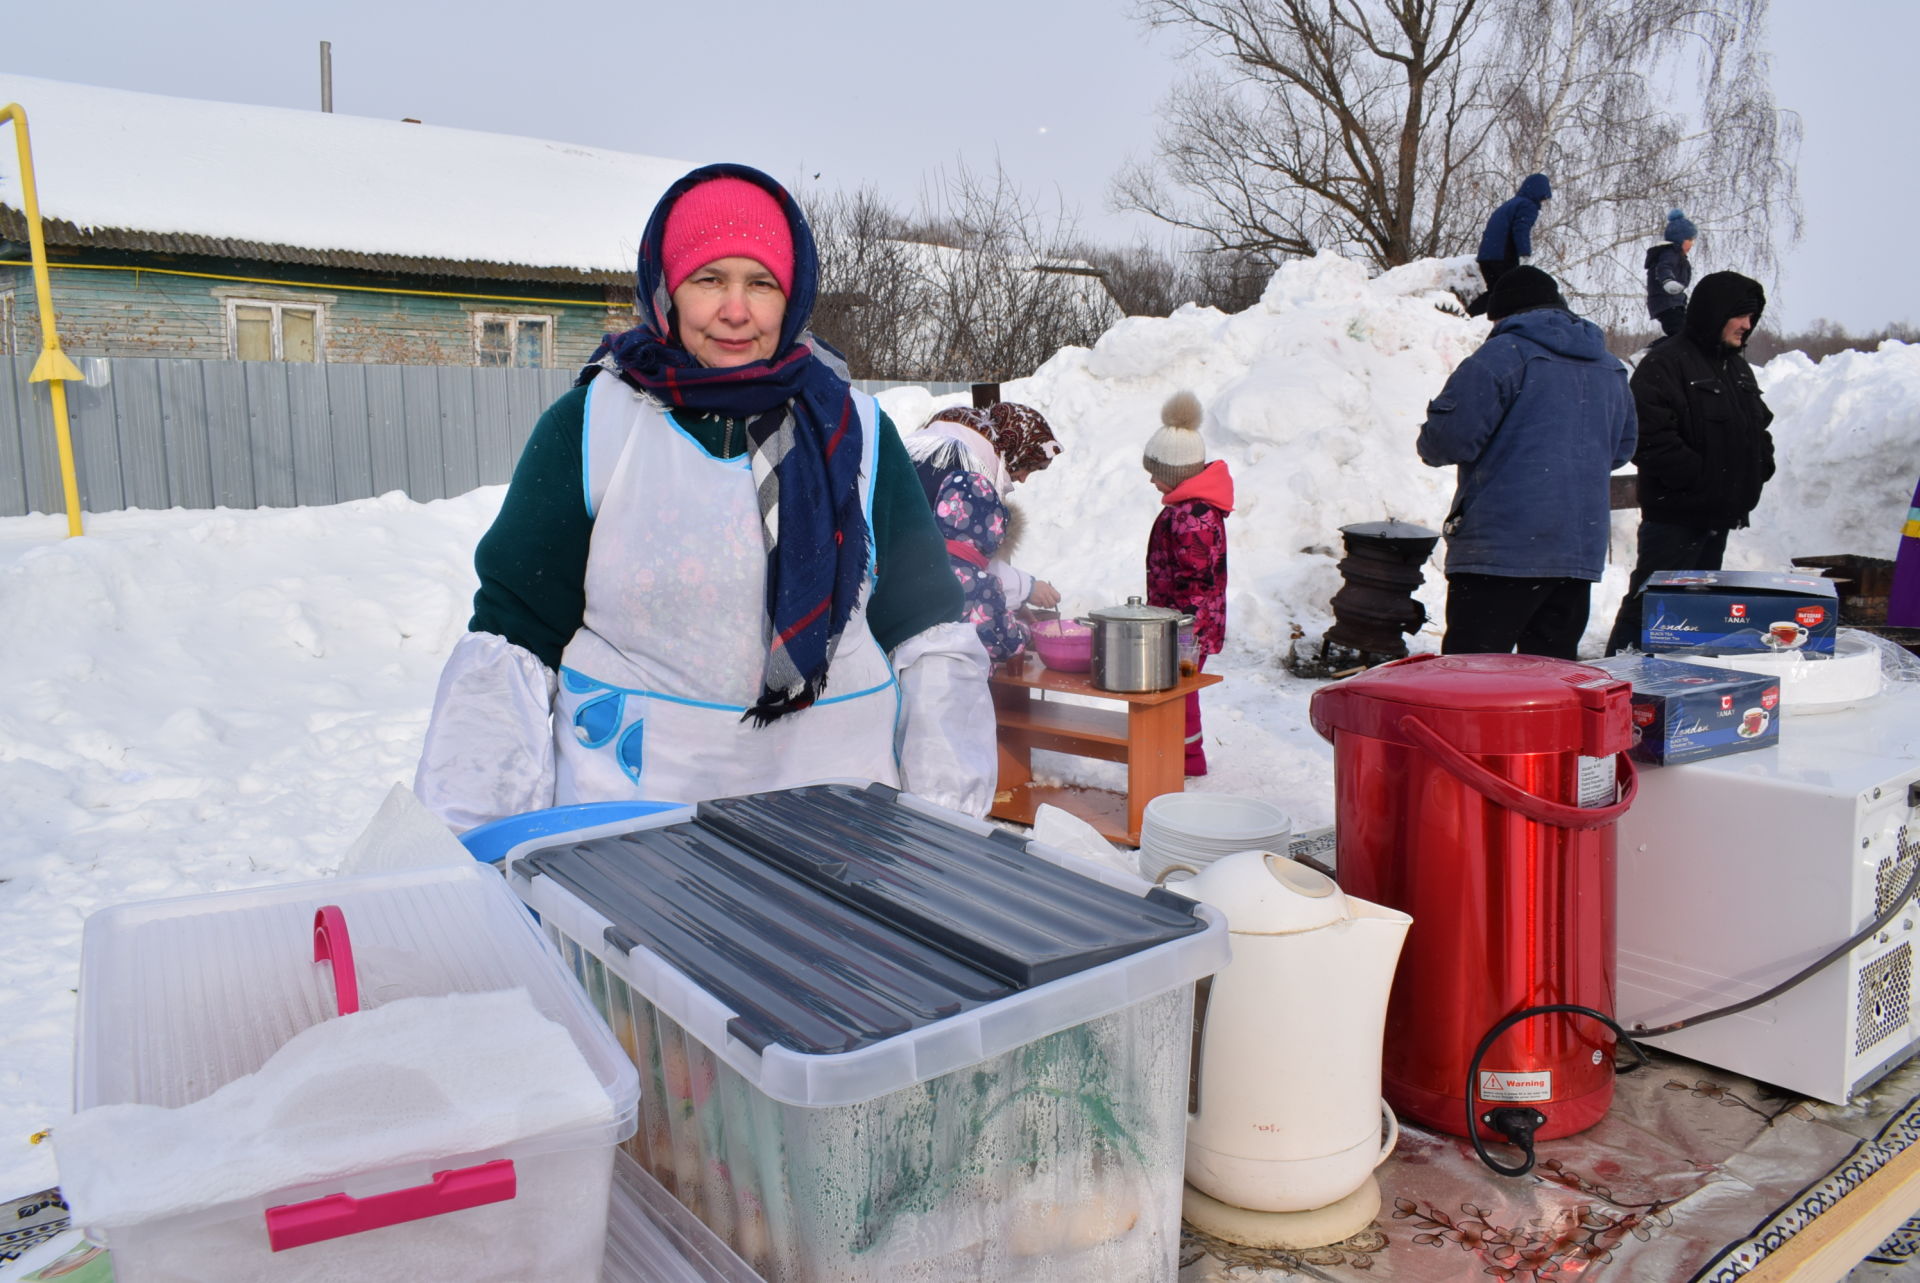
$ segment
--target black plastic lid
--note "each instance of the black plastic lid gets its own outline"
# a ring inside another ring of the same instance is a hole
[[[538,851],[514,865],[524,875],[546,874],[611,921],[606,940],[624,953],[643,944],[738,1013],[729,1031],[757,1051],[774,1042],[806,1054],[844,1053],[1203,928],[1192,901],[1157,887],[1143,898],[1073,873],[1032,854],[1011,834],[980,835],[906,808],[884,786],[822,785],[701,803],[692,821]]]

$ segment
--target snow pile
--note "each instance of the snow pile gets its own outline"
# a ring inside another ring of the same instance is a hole
[[[694,164],[545,140],[286,108],[204,101],[102,88],[0,73],[0,104],[17,101],[29,116],[40,213],[84,228],[107,227],[334,250],[626,273],[632,269],[644,222],[663,191]],[[18,172],[10,157],[0,169],[0,204],[24,208]]]
[[[1772,427],[1779,472],[1767,488],[1752,518],[1754,530],[1734,536],[1734,544],[1753,538],[1778,556],[1853,554],[1891,558],[1898,548],[1900,527],[1920,471],[1920,346],[1885,340],[1876,352],[1843,351],[1816,364],[1798,352],[1779,356],[1760,371],[1760,385],[1776,417]]]
[[[474,583],[470,554],[504,494],[499,487],[425,505],[395,495],[315,510],[122,512],[89,517],[87,537],[67,541],[60,516],[0,519],[0,786],[0,1019],[0,1193],[29,1193],[55,1181],[51,1154],[24,1139],[67,1113],[81,920],[110,903],[322,876],[335,868],[395,782],[410,781],[440,664],[465,627]],[[1206,404],[1209,448],[1235,471],[1241,507],[1228,525],[1232,569],[1228,651],[1208,667],[1227,679],[1204,697],[1212,772],[1195,789],[1269,797],[1309,830],[1332,819],[1330,754],[1304,716],[1314,686],[1276,667],[1296,626],[1312,641],[1328,621],[1342,524],[1396,517],[1436,527],[1449,507],[1453,470],[1424,468],[1412,448],[1427,402],[1487,328],[1444,310],[1465,262],[1415,264],[1370,281],[1358,266],[1325,256],[1281,271],[1258,306],[1236,316],[1190,307],[1169,318],[1123,320],[1089,350],[1068,350],[1003,395],[1042,408],[1067,445],[1063,457],[1017,492],[1030,529],[1016,560],[1056,583],[1071,611],[1113,604],[1144,589],[1144,545],[1159,503],[1139,460],[1168,394],[1191,387]],[[1844,552],[1891,556],[1916,470],[1913,423],[1920,422],[1920,349],[1891,343],[1877,353],[1776,361],[1761,377],[1775,411],[1780,468],[1751,530],[1734,534],[1727,561],[1739,568],[1783,567],[1790,556]],[[1618,563],[1596,594],[1586,653],[1597,653],[1626,577]],[[881,398],[904,431],[946,402],[903,388]],[[1041,773],[1117,784],[1119,767],[1047,757]],[[1438,618],[1445,591],[1436,556],[1421,597]],[[1616,518],[1615,563],[1631,562],[1632,513]],[[1431,623],[1410,645],[1437,650],[1440,629]]]
[[[1464,319],[1448,286],[1461,264],[1430,260],[1372,279],[1359,264],[1325,254],[1284,266],[1255,307],[1235,315],[1187,305],[1169,318],[1128,318],[1106,333],[1092,349],[1066,349],[1029,378],[1002,385],[1003,398],[1040,407],[1065,445],[1062,456],[1014,493],[1026,523],[1016,561],[1060,587],[1068,612],[1101,607],[1144,592],[1144,546],[1161,501],[1140,462],[1166,396],[1185,386],[1201,397],[1210,457],[1226,459],[1235,479],[1237,511],[1229,522],[1229,643],[1268,654],[1284,650],[1295,626],[1315,636],[1331,621],[1327,603],[1341,582],[1334,565],[1343,553],[1339,526],[1392,517],[1438,529],[1450,505],[1454,472],[1424,467],[1413,450],[1427,402],[1487,333],[1486,323]],[[903,431],[912,431],[936,402],[898,393],[882,397]],[[1431,581],[1421,595],[1437,618],[1443,596]]]
[[[66,540],[64,518],[39,516],[0,520],[0,598],[10,606],[0,640],[0,891],[0,1190],[24,1195],[54,1182],[52,1154],[25,1139],[67,1113],[81,925],[88,913],[112,903],[309,879],[330,873],[391,784],[410,780],[439,668],[470,615],[472,549],[504,493],[498,488],[423,506],[397,495],[321,509],[121,512],[88,516],[85,537]]]

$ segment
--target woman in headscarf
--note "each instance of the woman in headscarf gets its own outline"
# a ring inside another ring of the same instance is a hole
[[[1012,514],[1006,496],[1011,487],[1048,465],[1061,448],[1043,416],[1029,406],[1002,402],[987,410],[953,406],[936,413],[906,445],[946,546],[953,574],[965,592],[967,613],[989,655],[998,662],[1019,653],[1030,639],[1027,627],[1014,612],[1024,605],[1048,608],[1058,604],[1059,596],[1052,586],[1009,564],[1001,554],[1011,541]]]
[[[542,415],[521,458],[499,515],[475,552],[480,583],[471,624],[443,670],[414,791],[456,830],[548,805],[627,798],[687,802],[844,776],[884,781],[978,816],[991,800],[996,763],[986,661],[946,565],[945,549],[896,430],[871,398],[850,388],[840,359],[806,330],[819,275],[814,245],[801,209],[772,178],[742,165],[700,167],[670,186],[648,221],[638,258],[635,329],[605,339],[573,388]]]

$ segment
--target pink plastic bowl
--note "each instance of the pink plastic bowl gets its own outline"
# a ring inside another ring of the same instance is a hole
[[[1088,625],[1066,620],[1046,620],[1033,625],[1031,629],[1032,645],[1048,668],[1065,672],[1087,672],[1091,668],[1092,629]]]

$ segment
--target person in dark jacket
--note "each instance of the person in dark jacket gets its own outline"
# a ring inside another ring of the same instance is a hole
[[[1640,520],[1636,564],[1608,642],[1608,655],[1640,642],[1641,592],[1648,578],[1657,570],[1719,570],[1730,530],[1744,527],[1775,467],[1769,411],[1742,351],[1764,312],[1765,298],[1760,282],[1733,272],[1713,272],[1700,280],[1686,311],[1683,331],[1652,344],[1632,375],[1631,386],[1641,427],[1634,459],[1639,475]]]
[[[1531,231],[1541,211],[1541,205],[1552,198],[1550,182],[1546,174],[1534,173],[1525,178],[1515,196],[1496,207],[1487,222],[1477,256],[1478,265],[1489,291],[1504,274],[1532,256]],[[1482,294],[1474,304],[1483,310],[1488,295]],[[1483,313],[1470,307],[1470,314],[1478,316]]]
[[[1572,660],[1588,622],[1591,586],[1604,572],[1609,538],[1609,474],[1635,453],[1636,423],[1625,367],[1608,352],[1601,329],[1570,312],[1551,275],[1524,265],[1504,275],[1490,292],[1487,313],[1497,322],[1487,341],[1458,367],[1429,409],[1416,444],[1420,456],[1429,466],[1458,465],[1458,483],[1446,526],[1448,595],[1443,653],[1520,652]]]
[[[1688,255],[1697,236],[1697,226],[1678,208],[1669,211],[1662,241],[1648,249],[1644,263],[1647,285],[1647,302],[1649,317],[1660,323],[1664,336],[1673,336],[1683,328],[1687,306],[1686,289],[1691,280],[1692,270]]]

